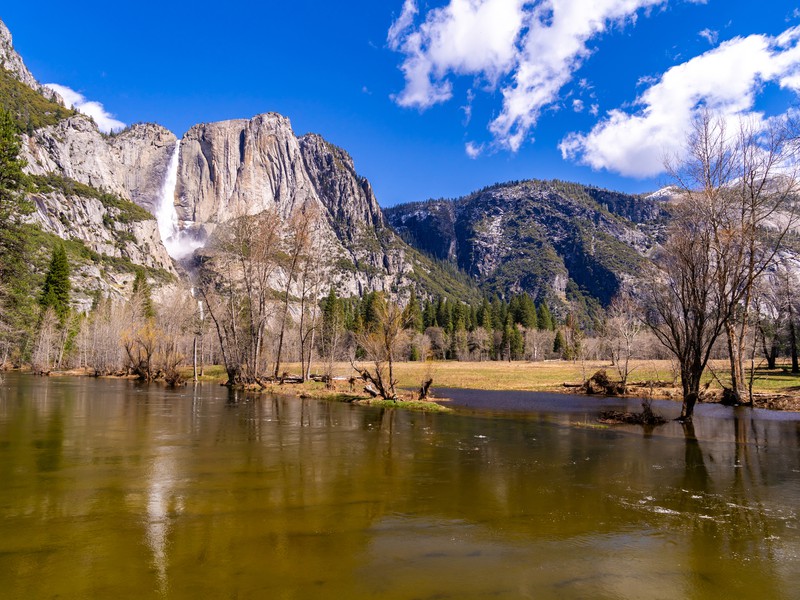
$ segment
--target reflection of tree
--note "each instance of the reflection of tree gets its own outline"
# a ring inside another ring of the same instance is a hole
[[[685,460],[683,484],[684,489],[693,492],[709,493],[711,481],[704,459],[701,447],[695,433],[694,424],[690,422],[682,423],[685,439]]]
[[[693,424],[689,422],[682,424],[685,438],[685,454],[684,473],[680,490],[682,519],[689,529],[688,559],[692,578],[690,587],[698,592],[711,589],[720,597],[728,597],[743,589],[759,589],[763,598],[781,598],[779,579],[775,571],[775,558],[770,517],[757,493],[766,483],[758,477],[759,470],[752,467],[750,449],[747,442],[747,425],[751,418],[744,419],[736,412],[733,422],[736,439],[731,462],[727,444],[721,445],[722,453],[715,461],[712,453],[709,458],[721,474],[715,487]],[[730,485],[725,486],[722,480],[728,469],[733,471]]]

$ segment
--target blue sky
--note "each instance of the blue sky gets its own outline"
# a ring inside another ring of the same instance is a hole
[[[39,81],[66,86],[101,104],[120,122],[157,121],[180,135],[193,124],[277,111],[289,117],[297,134],[315,131],[352,154],[358,171],[370,179],[382,206],[434,197],[455,197],[496,182],[532,178],[560,178],[632,192],[653,190],[668,182],[660,168],[664,152],[679,152],[679,143],[698,105],[707,104],[726,116],[757,120],[780,115],[796,104],[800,76],[800,2],[725,0],[452,0],[425,3],[408,0],[338,3],[297,0],[290,2],[159,2],[113,3],[13,2],[0,8],[0,17],[12,32],[16,48]]]

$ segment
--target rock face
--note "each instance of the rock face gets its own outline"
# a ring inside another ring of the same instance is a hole
[[[562,182],[528,181],[494,186],[455,201],[441,200],[395,206],[386,211],[388,221],[408,242],[441,260],[451,261],[474,277],[489,291],[527,292],[540,299],[554,294],[564,300],[568,289],[592,296],[604,304],[608,303],[625,279],[634,274],[656,240],[660,225],[667,215],[657,202],[639,197]]]
[[[392,292],[415,284],[415,272],[428,276],[434,266],[414,252],[385,225],[383,215],[368,181],[356,173],[352,160],[346,152],[314,134],[296,137],[287,118],[272,112],[247,119],[195,125],[182,137],[175,198],[178,217],[184,227],[209,235],[220,224],[238,217],[273,210],[285,220],[301,207],[314,207],[322,217],[322,225],[318,233],[318,248],[328,259],[331,270],[329,277],[342,295],[355,295],[371,290]]]
[[[34,175],[56,172],[97,189],[108,191],[130,200],[154,213],[158,205],[160,189],[164,179],[169,158],[176,142],[176,136],[165,128],[155,124],[138,124],[114,136],[104,136],[87,116],[78,114],[54,125],[40,129],[30,136],[23,136],[22,156],[28,161],[27,170]]]
[[[159,193],[170,154],[176,143],[175,135],[158,125],[137,125],[113,137],[103,136],[88,117],[76,115],[54,125],[40,129],[29,136],[23,136],[22,155],[28,162],[26,170],[33,175],[56,174],[133,202],[153,213],[159,203]],[[176,274],[175,268],[160,238],[155,217],[120,224],[114,209],[105,206],[97,199],[59,193],[34,195],[37,211],[36,221],[46,230],[63,238],[83,241],[92,251],[111,257],[124,258],[136,264]]]
[[[59,103],[63,105],[64,103],[58,94],[52,90],[41,85],[29,71],[22,58],[14,49],[12,37],[10,32],[4,23],[0,20],[0,68],[4,68],[8,71],[24,84],[43,95],[48,99]]]
[[[271,113],[248,120],[236,120],[196,125],[189,130],[182,139],[176,196],[178,200],[178,215],[181,220],[199,223],[221,223],[239,216],[258,213],[268,209],[277,209],[283,217],[288,217],[295,208],[314,197],[313,189],[305,171],[298,143],[287,118]]]
[[[35,204],[36,210],[32,217],[33,221],[39,223],[43,230],[54,233],[63,239],[80,240],[91,252],[108,257],[124,259],[134,264],[174,273],[174,266],[160,239],[157,222],[153,219],[126,220],[118,209],[104,205],[99,199],[53,192],[32,194],[31,198]]]

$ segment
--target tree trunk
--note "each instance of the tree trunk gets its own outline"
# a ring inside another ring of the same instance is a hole
[[[791,360],[792,362],[791,373],[800,373],[800,364],[798,361],[798,354],[796,330],[793,315],[793,310],[790,301],[789,306],[789,322],[790,338]]]
[[[703,363],[699,359],[695,359],[688,365],[681,366],[681,378],[683,393],[683,402],[680,417],[677,419],[682,422],[688,422],[692,420],[694,408],[699,398],[700,383],[704,367]]]

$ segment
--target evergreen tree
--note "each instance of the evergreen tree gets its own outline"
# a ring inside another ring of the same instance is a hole
[[[522,333],[518,327],[513,326],[511,330],[510,345],[510,350],[512,359],[517,360],[521,359],[524,354],[524,339]]]
[[[538,320],[536,308],[533,300],[529,294],[523,294],[520,299],[520,303],[519,316],[517,322],[527,329],[536,329],[538,325]]]
[[[520,295],[513,295],[508,303],[507,314],[510,315],[514,323],[521,323],[521,310]]]
[[[474,331],[479,325],[479,320],[477,315],[478,311],[477,306],[476,308],[473,304],[470,308],[468,312],[469,318],[468,317],[467,327],[468,331]]]
[[[405,317],[408,324],[408,328],[414,330],[412,331],[420,332],[424,331],[424,328],[422,312],[414,289],[412,287],[411,291],[409,301],[405,309]]]
[[[69,277],[70,271],[66,251],[61,243],[54,247],[48,271],[45,280],[40,299],[40,304],[43,310],[52,307],[62,326],[66,321],[69,311],[69,306],[71,286]]]
[[[423,314],[423,322],[424,328],[436,326],[436,308],[431,300],[426,300],[425,302]]]
[[[333,359],[332,355],[336,349],[335,347],[347,320],[345,313],[344,304],[337,296],[334,289],[331,288],[327,297],[323,299],[321,304],[322,320],[321,343],[323,354]]]
[[[442,327],[448,334],[451,327],[451,317],[447,299],[440,297],[436,309],[436,326]]]
[[[558,330],[555,337],[553,347],[553,352],[560,355],[563,355],[565,348],[565,343],[563,335],[561,331],[562,330]]]
[[[14,122],[10,114],[0,107],[0,233],[18,222],[16,217],[23,211],[30,212],[31,206],[25,203],[22,193],[25,177],[23,171],[25,161],[19,158],[20,144]]]
[[[377,292],[371,292],[363,295],[361,312],[363,319],[363,325],[367,330],[379,322],[386,305],[386,301],[383,293]]]
[[[493,329],[492,311],[488,301],[484,300],[484,302],[480,310],[481,315],[479,321],[479,326],[483,327],[487,332],[491,333]]]
[[[506,318],[506,312],[507,312],[505,303],[496,294],[492,301],[491,306],[492,330],[501,331],[504,329]]]
[[[488,330],[491,330],[491,306],[485,296],[480,306],[477,310],[476,315],[476,326],[481,326]]]
[[[544,330],[555,330],[555,324],[548,306],[546,302],[543,300],[539,307],[538,321],[538,325],[539,329]]]
[[[137,268],[132,289],[132,299],[141,302],[143,314],[148,319],[155,317],[155,311],[153,306],[151,289],[147,280],[144,269]]]
[[[31,275],[28,240],[21,219],[23,215],[31,212],[33,206],[23,197],[25,178],[23,171],[26,162],[19,158],[20,145],[14,120],[8,112],[0,108],[0,331],[4,341],[11,346],[24,346],[27,335],[31,333],[31,326],[35,321],[35,300],[31,295]]]

